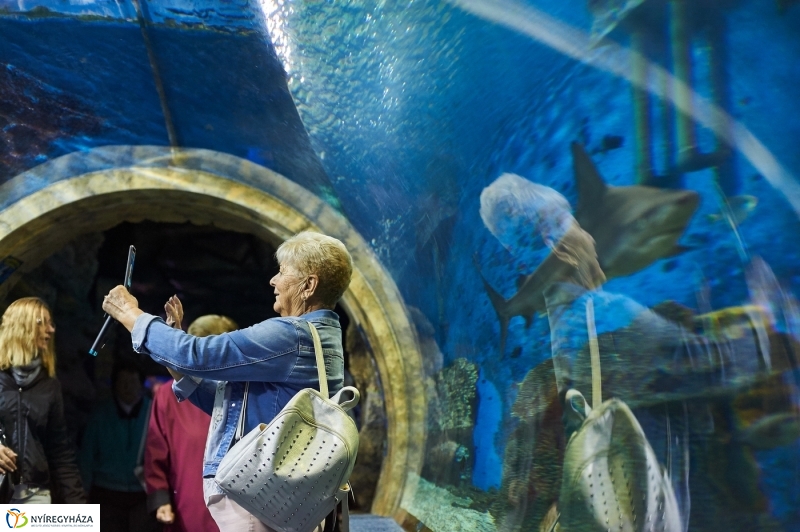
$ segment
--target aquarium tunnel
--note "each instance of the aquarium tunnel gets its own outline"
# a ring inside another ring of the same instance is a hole
[[[336,308],[341,318],[348,378],[361,392],[358,460],[351,476],[354,513],[388,517],[405,531],[739,531],[800,532],[800,4],[795,0],[336,0],[0,0],[0,308],[26,295],[40,297],[50,306],[56,325],[57,364],[71,436],[78,445],[94,401],[108,396],[112,361],[131,347],[117,330],[97,358],[86,353],[103,320],[102,297],[122,280],[128,244],[138,247],[132,290],[144,310],[158,315],[167,297],[179,294],[189,319],[209,313],[230,315],[244,328],[274,316],[269,280],[277,271],[275,248],[298,231],[317,231],[341,240],[353,256],[353,280]],[[149,379],[166,378],[166,372],[149,358],[140,362]]]

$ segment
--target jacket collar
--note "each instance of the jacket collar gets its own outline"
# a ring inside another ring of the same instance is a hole
[[[293,319],[303,320],[323,324],[340,328],[339,316],[334,311],[326,309],[321,309],[302,315],[304,316],[296,317]]]
[[[0,386],[8,388],[19,388],[9,369],[9,370],[0,371]],[[47,372],[43,367],[42,369],[34,380],[26,386],[21,388],[25,390],[32,388],[40,382],[48,378]]]

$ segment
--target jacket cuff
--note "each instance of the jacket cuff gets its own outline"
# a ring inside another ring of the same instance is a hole
[[[201,379],[197,379],[189,376],[185,376],[177,381],[173,381],[172,386],[173,392],[178,402],[182,402],[194,393]]]
[[[171,501],[169,491],[161,489],[150,493],[147,496],[147,511],[151,513],[156,511],[157,509],[165,504],[171,504]]]
[[[144,346],[147,334],[147,330],[151,322],[159,318],[151,314],[146,313],[142,313],[136,320],[133,328],[131,332],[132,346],[135,352],[142,354],[150,354]]]

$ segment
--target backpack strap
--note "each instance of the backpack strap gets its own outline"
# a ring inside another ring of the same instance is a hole
[[[309,321],[308,323],[314,343],[314,347],[319,380],[320,392],[324,398],[328,399],[329,395],[327,379],[321,343],[318,333],[314,325]]]
[[[245,385],[245,389],[242,402],[242,406],[240,414],[236,432],[234,438],[234,443],[239,441],[243,437],[245,424],[245,418],[246,408],[249,392],[249,380]]]
[[[349,499],[352,493],[352,489],[348,480],[339,490],[338,496],[340,499],[342,506],[342,517],[340,530],[343,532],[350,532],[349,525]]]
[[[602,388],[599,347],[595,322],[595,318],[593,301],[590,296],[586,303],[586,319],[591,363],[592,381],[592,408],[598,408],[602,402]]]
[[[349,498],[352,497],[355,503],[353,495],[352,488],[348,481],[338,489],[336,496],[337,504],[327,516],[324,522],[323,532],[334,532],[338,530],[341,532],[350,532],[349,525]],[[341,504],[341,522],[338,524],[339,504]]]

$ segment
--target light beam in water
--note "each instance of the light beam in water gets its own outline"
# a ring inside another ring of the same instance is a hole
[[[796,214],[800,217],[800,185],[775,157],[745,126],[672,75],[662,67],[642,57],[638,53],[613,42],[601,47],[593,47],[588,34],[556,19],[535,8],[510,0],[447,0],[452,4],[485,20],[499,24],[523,34],[567,56],[623,78],[662,99],[670,101],[680,111],[693,117],[696,122],[713,131],[720,138],[743,154],[756,170],[786,197]],[[631,66],[634,59],[644,61],[648,64],[647,82],[643,86],[632,77]],[[692,98],[677,98],[674,94],[688,94]]]

